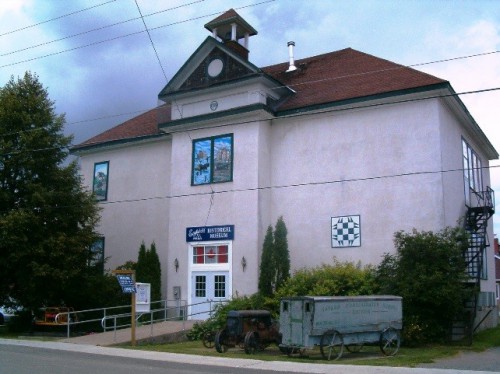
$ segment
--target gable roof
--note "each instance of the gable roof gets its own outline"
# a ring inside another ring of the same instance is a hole
[[[300,111],[305,111],[332,104],[341,104],[352,101],[380,98],[386,95],[393,95],[446,88],[451,92],[453,91],[448,81],[433,76],[353,49],[349,48],[341,50],[294,61],[298,70],[287,73],[288,63],[282,63],[258,69],[255,73],[272,79],[287,87],[292,88],[296,92],[272,109],[277,116]],[[155,108],[150,111],[125,122],[72,148],[74,150],[107,144],[118,141],[130,141],[147,136],[157,136],[161,133],[158,128],[159,123],[165,124],[170,121],[170,114],[160,121],[156,121],[159,109]],[[177,74],[162,91],[163,95],[170,88],[179,84],[182,80]],[[485,135],[481,133],[492,155],[498,155]],[[201,45],[209,45],[210,41],[206,41]],[[475,122],[474,126],[480,129]],[[468,114],[471,120],[475,120]],[[164,105],[162,110],[166,110]]]
[[[157,107],[124,122],[77,145],[72,147],[72,151],[77,151],[82,150],[105,143],[108,144],[122,142],[125,140],[136,140],[159,136],[161,135],[158,126],[158,121],[170,121],[170,106],[166,106]]]
[[[263,68],[262,70],[284,84],[295,90],[296,94],[285,103],[279,107],[278,111],[284,111],[317,105],[388,93],[421,88],[428,88],[434,85],[449,84],[444,80],[433,76],[353,49],[348,48],[342,50],[294,61],[298,69],[292,72],[286,72],[289,63],[283,63]]]

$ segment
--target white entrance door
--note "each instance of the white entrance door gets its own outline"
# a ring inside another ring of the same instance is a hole
[[[192,292],[191,297],[191,306],[190,311],[191,319],[202,320],[208,319],[210,316],[210,312],[214,307],[217,302],[223,301],[229,298],[229,271],[193,271],[191,277],[191,288]]]

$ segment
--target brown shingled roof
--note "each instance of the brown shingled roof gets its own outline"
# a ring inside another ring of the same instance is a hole
[[[288,63],[283,63],[263,68],[264,72],[296,91],[296,94],[283,105],[279,107],[278,111],[294,109],[327,103],[381,94],[396,91],[412,89],[446,82],[446,81],[416,70],[361,52],[348,48],[342,50],[295,61],[298,70],[287,74]]]
[[[278,112],[302,108],[329,103],[404,90],[408,90],[445,83],[446,81],[428,74],[349,48],[342,50],[303,59],[296,61],[297,70],[287,74],[288,62],[262,68],[263,72],[297,92],[277,108]],[[159,134],[158,123],[164,123],[170,121],[170,106],[164,106],[160,114],[158,107],[127,121],[82,143],[73,149],[76,149],[96,144],[144,136]],[[159,113],[162,118],[158,120]]]
[[[155,108],[124,122],[123,123],[97,135],[74,147],[76,149],[98,144],[108,142],[141,137],[159,135],[158,122],[165,122],[170,121],[170,106],[165,105],[165,106]]]

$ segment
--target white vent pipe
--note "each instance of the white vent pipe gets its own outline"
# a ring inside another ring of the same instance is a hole
[[[289,66],[288,70],[285,71],[288,72],[289,72],[297,70],[297,68],[294,64],[294,50],[295,42],[291,41],[289,41],[287,45],[288,45],[289,51]]]

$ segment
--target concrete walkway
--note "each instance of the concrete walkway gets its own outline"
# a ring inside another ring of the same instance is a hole
[[[156,342],[154,343],[170,342],[175,340],[182,339],[197,321],[188,320],[186,321],[169,321],[157,323],[150,325],[137,326],[135,336],[137,343],[146,342]],[[63,339],[59,341],[67,343],[92,345],[97,346],[109,346],[117,344],[131,343],[131,329],[127,328],[114,331],[110,331],[101,333],[95,333],[87,335]]]

